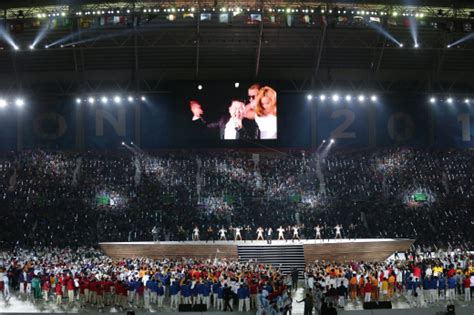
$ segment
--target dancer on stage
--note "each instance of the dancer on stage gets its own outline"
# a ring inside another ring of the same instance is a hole
[[[209,226],[206,232],[206,242],[209,242],[207,241],[212,240],[214,243],[214,231],[212,227],[210,226]]]
[[[157,226],[154,226],[152,230],[153,241],[156,242],[160,241],[159,240],[159,230]]]
[[[251,234],[251,230],[252,230],[250,226],[251,225],[247,225],[244,230],[245,230],[245,240],[251,240],[251,242],[253,238]]]
[[[257,240],[262,240],[263,242],[264,238],[263,235],[264,229],[262,227],[258,227],[257,231],[256,229],[257,235],[257,239],[255,240],[259,241]]]
[[[287,234],[286,240],[287,238],[288,240],[292,238],[292,226],[290,225],[288,225],[285,230]]]
[[[267,243],[270,244],[271,244],[272,239],[272,235],[273,231],[271,227],[268,227],[267,230]]]
[[[220,230],[218,231],[219,233],[219,239],[222,240],[227,240],[226,238],[226,234],[227,230],[222,226]]]
[[[296,225],[292,227],[293,232],[292,241],[296,240],[294,239],[300,240],[299,235],[299,231],[300,227],[297,225]]]
[[[194,229],[193,228],[193,233],[192,237],[193,241],[199,241],[199,229],[196,225]]]
[[[314,228],[315,232],[315,239],[321,239],[321,229],[319,225],[318,225]]]
[[[341,227],[338,223],[338,225],[336,225],[334,229],[336,230],[335,240],[336,239],[342,239],[341,231],[342,227],[342,225]]]
[[[233,228],[235,232],[234,241],[241,240],[242,240],[241,232],[242,228],[240,227],[236,227],[234,228]]]
[[[278,235],[278,240],[285,240],[284,235],[284,233],[285,229],[281,226],[277,229]]]

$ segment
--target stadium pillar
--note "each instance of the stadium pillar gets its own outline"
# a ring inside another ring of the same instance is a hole
[[[84,150],[84,105],[83,107],[81,103],[76,106],[75,115],[75,122],[76,126],[75,131],[76,132],[75,137],[75,144],[76,148],[79,152],[83,152]]]
[[[311,146],[311,151],[312,151],[316,150],[318,145],[317,142],[317,109],[318,103],[316,102],[311,102],[310,105],[310,118]]]
[[[200,51],[200,16],[197,17],[196,28],[196,48],[195,67],[195,79],[198,80],[199,74]],[[198,0],[197,12],[200,12],[200,1]]]
[[[134,15],[133,20],[133,29],[134,51],[134,61],[133,76],[133,80],[135,87],[135,93],[139,96],[140,88],[140,75],[139,71],[140,71],[138,55],[138,40],[137,33],[138,15]],[[134,141],[137,146],[141,146],[141,136],[140,132],[141,128],[141,116],[140,118],[141,113],[140,102],[135,102],[134,107]],[[135,13],[135,8],[136,4],[134,2],[133,7]]]
[[[376,127],[377,111],[376,106],[374,103],[370,103],[368,109],[368,113],[367,117],[368,121],[367,120],[368,132],[368,148],[372,148],[376,147]]]
[[[17,151],[21,151],[23,148],[23,124],[22,113],[21,111],[17,111],[17,136],[16,134],[17,140]]]
[[[75,146],[77,151],[83,152],[85,148],[84,135],[84,114],[85,108],[81,104],[77,104],[75,112]],[[82,48],[79,48],[79,55],[77,48],[73,44],[72,50],[74,62],[74,68],[75,80],[79,91],[83,90],[82,86],[84,81],[83,60],[83,52]],[[73,40],[81,41],[81,37],[80,30],[81,32],[80,18],[75,18],[77,19],[73,19],[71,27],[71,34],[76,34],[77,38],[73,38]],[[81,59],[81,66],[80,68],[79,61],[79,56]],[[76,6],[75,8],[76,10],[80,7]]]
[[[264,23],[263,19],[264,5],[264,1],[260,0],[260,12],[262,13],[262,17],[260,22],[259,24],[258,39],[258,43],[256,55],[255,70],[254,76],[257,78],[259,74],[260,61],[261,55],[262,42],[263,34],[263,27]]]
[[[321,39],[320,38],[319,46],[317,50],[315,63],[314,65],[314,69],[312,77],[312,84],[314,88],[314,84],[316,81],[318,76],[323,50],[325,40],[327,31],[327,23],[325,19],[322,24]]]

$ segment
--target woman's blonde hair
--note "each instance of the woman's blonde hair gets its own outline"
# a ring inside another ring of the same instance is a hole
[[[256,109],[255,109],[257,116],[263,116],[264,114],[264,109],[261,103],[262,97],[266,96],[270,99],[271,109],[271,114],[275,115],[276,117],[277,113],[277,94],[275,90],[270,87],[267,86],[263,86],[259,91],[258,95],[256,99]]]

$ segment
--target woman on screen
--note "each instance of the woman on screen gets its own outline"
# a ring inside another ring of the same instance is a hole
[[[275,90],[267,86],[263,86],[260,90],[256,100],[255,113],[255,120],[260,130],[260,139],[277,139],[277,95]]]

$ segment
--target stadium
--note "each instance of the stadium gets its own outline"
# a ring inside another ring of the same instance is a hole
[[[44,0],[2,0],[0,10],[0,314],[67,313],[259,314],[356,314],[473,314],[474,270],[474,1],[468,0],[223,1],[191,0],[162,1]]]

